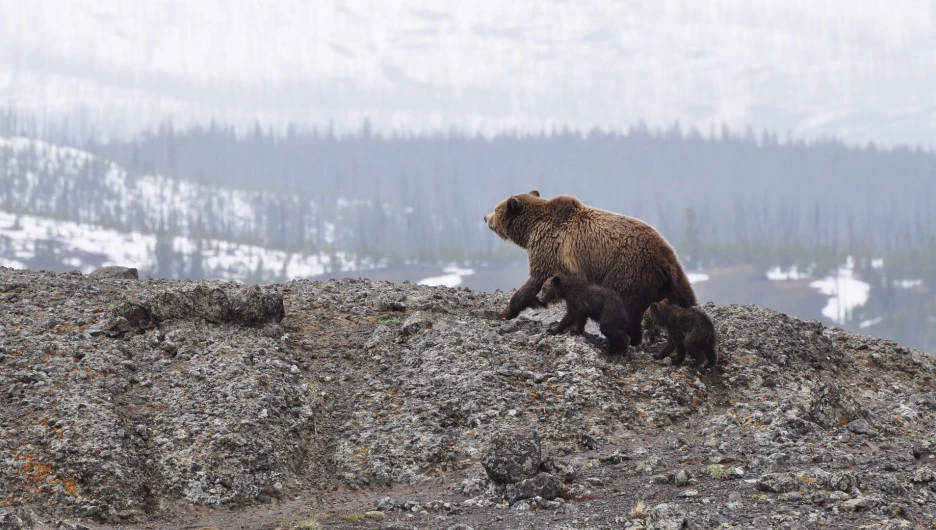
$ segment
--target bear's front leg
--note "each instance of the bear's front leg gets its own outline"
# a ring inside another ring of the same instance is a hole
[[[664,359],[674,352],[675,346],[670,339],[664,346],[661,351],[653,355],[654,360],[660,360]]]
[[[548,334],[558,334],[564,331],[570,327],[576,320],[576,315],[571,311],[567,311],[567,312],[561,321],[557,324],[548,328],[547,331]]]
[[[512,297],[506,309],[501,313],[501,317],[509,320],[517,317],[522,310],[532,307],[542,307],[542,304],[537,300],[536,296],[540,290],[546,278],[535,277],[531,277]]]

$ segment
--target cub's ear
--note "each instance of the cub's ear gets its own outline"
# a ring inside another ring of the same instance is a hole
[[[540,197],[540,193],[538,190],[534,189],[535,190],[531,190],[528,194],[536,197]]]
[[[552,285],[556,287],[558,287],[561,285],[560,278],[559,276],[555,276],[551,278]]]
[[[515,197],[510,197],[507,202],[507,213],[519,213],[522,209],[522,205],[519,199]]]
[[[670,303],[668,300],[668,298],[664,298],[658,302],[663,305],[666,305]]]

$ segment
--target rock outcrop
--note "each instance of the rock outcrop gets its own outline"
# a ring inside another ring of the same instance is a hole
[[[374,493],[367,510],[386,513],[384,524],[403,524],[415,513],[436,514],[429,528],[559,527],[632,528],[725,527],[790,528],[829,525],[855,528],[925,526],[936,520],[936,363],[933,356],[884,340],[849,333],[752,306],[703,306],[720,335],[721,364],[711,373],[651,361],[665,341],[647,342],[620,361],[605,356],[602,336],[589,326],[584,337],[545,334],[546,323],[559,318],[562,308],[528,313],[509,323],[496,317],[509,294],[355,280],[299,281],[261,287],[219,282],[168,281],[0,270],[0,508],[12,522],[14,507],[28,507],[44,518],[87,518],[98,523],[145,523],[182,506],[264,506],[289,499],[308,499],[337,488]],[[430,500],[386,497],[383,487],[404,482],[416,488],[442,481]]]

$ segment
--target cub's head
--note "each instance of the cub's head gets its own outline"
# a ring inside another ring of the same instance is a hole
[[[528,193],[514,195],[498,203],[492,213],[484,216],[484,220],[488,227],[504,240],[508,240],[524,248],[529,222],[523,222],[524,215],[532,207],[544,202],[537,190],[533,190]]]
[[[561,285],[561,280],[559,276],[552,276],[545,281],[536,297],[538,301],[547,307],[551,304],[558,302],[561,298],[559,292]]]
[[[650,330],[656,329],[662,326],[666,317],[667,311],[667,307],[669,304],[668,298],[665,298],[657,302],[652,303],[646,310],[644,313],[642,323],[643,328]]]

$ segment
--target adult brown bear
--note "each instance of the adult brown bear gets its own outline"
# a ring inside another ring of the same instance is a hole
[[[624,302],[628,314],[633,315],[627,332],[634,346],[642,341],[641,318],[650,303],[666,298],[671,302],[686,307],[696,305],[695,294],[673,248],[652,226],[640,220],[585,205],[573,196],[558,196],[550,200],[542,198],[537,190],[527,193],[515,195],[499,202],[492,213],[483,217],[488,227],[503,239],[508,240],[527,250],[529,261],[529,279],[512,297],[502,316],[508,319],[515,318],[523,309],[542,306],[535,298],[544,281],[551,276],[562,273],[580,275],[592,282],[616,291]]]

